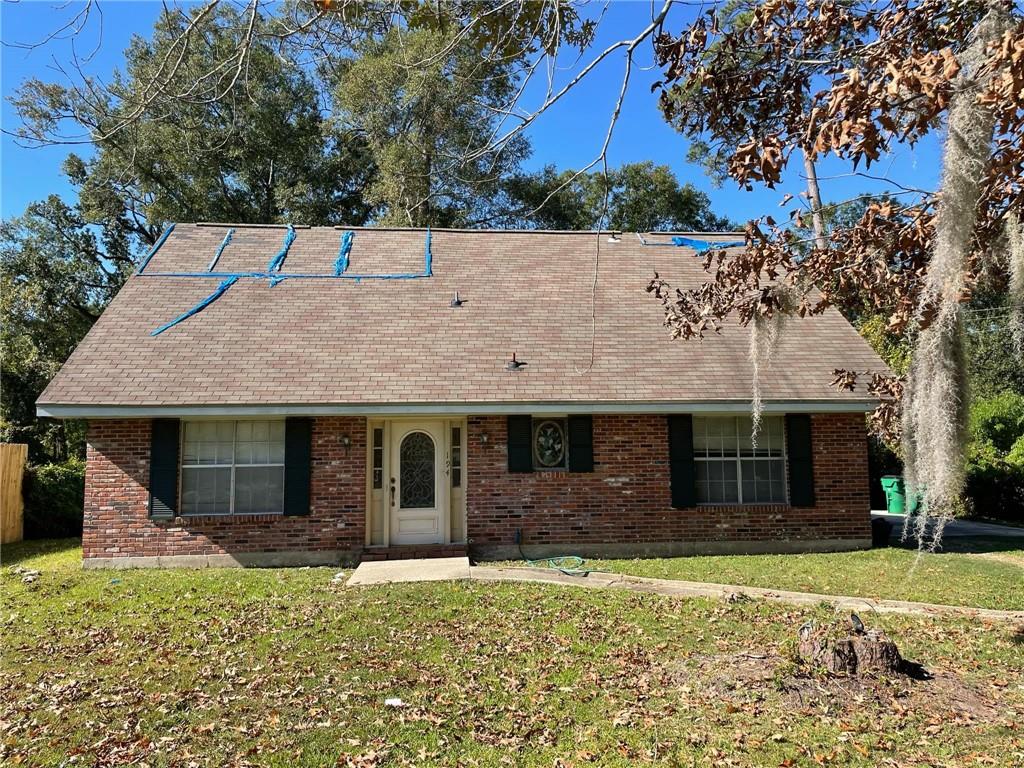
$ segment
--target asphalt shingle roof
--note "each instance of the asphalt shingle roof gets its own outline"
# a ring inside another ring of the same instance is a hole
[[[598,233],[497,232],[434,230],[431,240],[433,277],[397,280],[288,279],[271,288],[267,280],[242,278],[208,308],[154,338],[149,332],[195,305],[216,288],[221,279],[159,276],[167,272],[204,272],[227,229],[223,225],[179,224],[140,275],[132,276],[39,399],[39,405],[115,406],[260,405],[558,402],[641,402],[748,401],[752,393],[747,330],[732,325],[702,341],[671,341],[659,303],[644,290],[655,269],[676,286],[696,286],[704,279],[700,259],[688,248],[645,247],[630,233],[614,244]],[[841,394],[829,386],[833,368],[884,369],[882,362],[837,311],[790,321],[762,383],[764,400],[862,401],[865,394]],[[355,229],[348,274],[420,272],[424,266],[424,230]],[[215,272],[263,272],[284,241],[284,228],[237,226]],[[281,272],[330,274],[338,254],[341,228],[298,228]],[[529,365],[512,374],[504,367],[513,352]],[[465,303],[457,309],[448,306],[456,290]],[[590,301],[596,272],[595,302]]]

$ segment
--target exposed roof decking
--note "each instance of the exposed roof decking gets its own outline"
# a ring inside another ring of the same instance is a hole
[[[208,308],[154,338],[149,332],[189,309],[218,286],[218,277],[160,277],[157,272],[204,271],[228,228],[179,224],[145,269],[128,282],[38,401],[40,406],[353,405],[432,403],[642,402],[749,401],[752,371],[747,356],[748,332],[732,325],[702,341],[672,341],[663,325],[661,305],[644,290],[655,270],[676,286],[695,286],[705,279],[700,260],[687,248],[646,248],[630,233],[614,244],[598,233],[432,232],[433,277],[411,280],[289,279],[271,288],[268,281],[243,278]],[[764,400],[861,403],[866,396],[837,393],[829,384],[834,367],[884,369],[880,360],[838,312],[790,321],[770,367],[761,375]],[[348,273],[421,272],[424,264],[424,230],[356,230]],[[264,271],[283,243],[285,229],[238,226],[215,271]],[[299,227],[282,271],[332,273],[343,229]],[[593,366],[591,358],[591,291],[597,247],[600,251]],[[529,365],[512,374],[503,368],[513,350]],[[465,303],[460,309],[448,306],[456,289]]]

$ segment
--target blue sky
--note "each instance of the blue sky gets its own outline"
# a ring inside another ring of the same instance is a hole
[[[610,165],[647,160],[671,166],[681,181],[689,181],[710,195],[716,213],[740,221],[767,213],[778,215],[778,205],[786,191],[797,193],[804,187],[795,167],[785,178],[784,189],[743,191],[730,182],[716,189],[699,168],[686,162],[687,142],[663,121],[650,87],[661,73],[652,66],[650,45],[642,46],[609,153]],[[552,163],[562,168],[579,168],[597,157],[622,80],[623,56],[610,57],[560,103],[536,121],[529,133],[534,152],[527,164],[528,170]],[[1,118],[5,131],[17,128],[17,118],[7,99],[25,78],[60,79],[53,61],[67,61],[73,51],[69,40],[55,40],[42,48],[26,52],[9,44],[40,41],[76,13],[82,4],[37,0],[0,4],[0,36],[4,42],[0,64],[4,101]],[[69,199],[74,198],[60,171],[61,162],[70,150],[86,154],[87,147],[22,148],[6,133],[1,140],[0,214],[5,218],[20,214],[28,203],[56,192]],[[86,71],[104,77],[123,62],[122,52],[133,34],[148,35],[162,6],[157,0],[107,0],[100,5],[103,12],[102,43],[89,62]],[[919,187],[934,187],[937,182],[939,157],[937,141],[932,140],[874,165],[870,171]],[[651,13],[651,3],[639,0],[609,3],[593,49],[598,50],[643,28]],[[825,159],[818,170],[825,200],[841,200],[862,192],[888,189],[886,184],[845,176],[846,166]],[[79,59],[91,53],[97,42],[98,30],[95,24],[80,35],[75,46]],[[675,9],[666,28],[678,30],[695,10],[687,5]],[[573,75],[569,68],[555,74],[560,83]]]

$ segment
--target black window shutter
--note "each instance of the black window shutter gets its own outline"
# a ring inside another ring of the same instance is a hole
[[[311,420],[307,418],[287,418],[285,428],[284,514],[292,516],[309,514],[310,510],[311,446]]]
[[[570,472],[594,472],[593,445],[593,436],[592,417],[588,415],[574,415],[568,417],[568,438],[569,446],[568,463]]]
[[[695,469],[693,451],[693,435],[692,416],[688,414],[675,414],[667,416],[668,426],[671,492],[671,506],[678,509],[696,506]]]
[[[786,419],[787,450],[789,469],[789,482],[790,502],[791,506],[808,507],[815,505],[811,424],[810,414],[787,414]]]
[[[532,448],[532,418],[527,415],[509,415],[507,419],[507,435],[508,471],[512,473],[527,473],[533,471]]]
[[[156,419],[152,421],[151,431],[149,515],[153,519],[172,519],[177,512],[179,436],[179,419]]]

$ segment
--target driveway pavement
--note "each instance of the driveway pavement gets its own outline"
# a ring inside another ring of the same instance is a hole
[[[945,528],[943,536],[947,538],[1019,538],[1024,539],[1024,528],[967,520],[952,520]],[[872,518],[881,518],[890,522],[893,526],[893,537],[898,538],[901,533],[903,524],[906,519],[905,516],[889,514],[884,512],[872,512]]]

